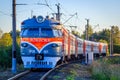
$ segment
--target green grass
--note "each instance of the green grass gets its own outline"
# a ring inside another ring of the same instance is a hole
[[[113,57],[111,58],[107,58],[101,59],[97,61],[94,62],[92,66],[92,70],[91,70],[93,78],[96,80],[120,80],[120,66],[119,68],[120,64],[120,57]]]
[[[66,80],[75,80],[75,76],[73,75],[68,75],[66,78]]]
[[[66,80],[75,80],[76,75],[77,77],[77,72],[73,69],[72,68],[69,72],[69,74],[66,78]]]
[[[56,80],[60,78],[60,76],[54,76],[52,77]]]

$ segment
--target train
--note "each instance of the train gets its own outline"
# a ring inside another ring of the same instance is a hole
[[[79,37],[74,35],[66,28],[60,22],[53,18],[49,18],[49,16],[46,16],[45,18],[42,16],[37,16],[39,17],[34,16],[33,17],[25,20],[21,23],[21,30],[20,34],[21,38],[21,44],[20,42],[21,48],[21,58],[23,62],[24,68],[31,68],[29,69],[36,68],[53,68],[58,64],[62,63],[63,62],[75,60],[81,60],[85,58],[86,57],[85,54],[91,52],[93,52],[94,57],[98,57],[102,55],[102,56],[106,56],[106,54],[108,49],[108,45],[105,43],[91,41],[87,40],[82,40],[84,39],[80,38]]]

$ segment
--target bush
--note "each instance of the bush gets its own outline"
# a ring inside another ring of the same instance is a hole
[[[117,45],[117,44],[113,46],[114,48],[114,53],[119,53],[120,55],[120,45]]]
[[[104,59],[105,62],[111,64],[120,64],[120,57],[118,56],[112,56],[114,57],[109,57],[106,59]]]
[[[0,46],[0,67],[3,68],[10,68],[12,64],[12,45],[8,46]],[[20,48],[17,44],[16,49],[16,56],[17,64],[22,64],[22,61],[20,55]]]
[[[4,68],[7,68],[11,66],[11,58],[6,51],[5,48],[1,48],[0,51],[0,66]]]

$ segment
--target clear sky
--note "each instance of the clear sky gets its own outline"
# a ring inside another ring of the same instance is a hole
[[[57,11],[57,9],[55,5],[56,4],[59,2],[60,4],[62,16],[61,18],[61,22],[63,23],[72,15],[77,12],[77,16],[75,16],[68,21],[65,25],[69,25],[78,26],[78,30],[79,30],[81,34],[83,30],[85,30],[86,21],[85,18],[91,19],[90,20],[90,24],[94,29],[94,31],[96,31],[107,28],[110,28],[111,25],[119,26],[120,29],[120,0],[20,0],[16,0],[16,3],[19,4],[23,3],[24,4],[29,4],[27,5],[18,5],[16,6],[17,10],[17,29],[20,30],[20,25],[22,21],[26,19],[31,17],[31,15],[36,15],[36,16],[41,15],[43,15],[45,17],[46,15],[50,15],[52,17],[51,13],[53,13]],[[0,27],[4,32],[8,32],[12,30],[12,16],[11,18],[12,10],[12,0],[0,0]],[[46,1],[50,6],[50,8],[44,5],[35,5],[38,3],[46,4]],[[99,25],[100,26],[95,28],[95,24],[96,25],[99,24]],[[32,14],[31,13],[32,11]]]

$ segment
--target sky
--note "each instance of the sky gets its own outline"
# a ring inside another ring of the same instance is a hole
[[[16,25],[17,30],[20,30],[20,26],[22,21],[26,19],[30,18],[34,15],[38,16],[41,15],[44,17],[48,15],[51,17],[52,17],[52,13],[58,12],[57,11],[57,7],[54,5],[60,3],[60,12],[62,13],[61,18],[61,23],[63,23],[73,15],[75,16],[73,16],[69,21],[64,24],[65,25],[77,26],[77,30],[82,34],[82,33],[85,29],[86,21],[85,19],[89,19],[90,21],[90,23],[89,23],[92,27],[94,31],[99,31],[106,28],[109,28],[114,25],[119,27],[120,29],[120,0],[16,0],[16,4],[28,4],[26,5],[16,5],[16,12],[17,22],[16,20],[17,27]],[[12,0],[0,0],[0,29],[4,30],[2,31],[5,32],[10,32],[12,29]],[[37,5],[38,3],[45,4],[46,4],[46,1],[49,6],[50,7],[48,7],[44,5]],[[77,13],[77,15],[74,15],[75,13]],[[99,23],[99,26],[95,26],[98,25]]]

